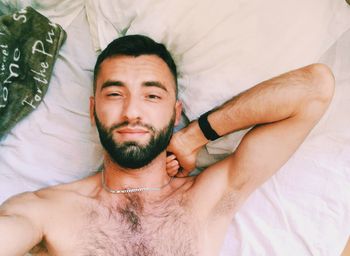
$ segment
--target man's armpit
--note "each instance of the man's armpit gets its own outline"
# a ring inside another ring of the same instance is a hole
[[[192,188],[191,187],[191,192],[195,201],[196,206],[201,208],[199,209],[202,211],[206,210],[209,215],[216,215],[232,214],[237,211],[238,207],[241,203],[243,196],[240,191],[234,188],[229,186],[230,159],[229,159],[232,155],[225,159],[218,162],[204,170],[196,179]]]
[[[30,250],[28,255],[25,256],[45,256],[49,255],[48,251],[46,247],[45,242],[43,239],[40,243],[35,246]]]
[[[232,215],[236,213],[238,209],[241,204],[240,203],[241,200],[238,200],[242,197],[240,197],[238,192],[231,190],[232,191],[227,191],[218,202],[216,206],[214,207],[213,211],[214,217],[217,216],[221,216]]]

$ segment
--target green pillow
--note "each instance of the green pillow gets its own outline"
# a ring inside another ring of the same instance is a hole
[[[19,11],[9,15],[0,16],[0,140],[5,136],[16,123],[22,119],[38,107],[47,91],[53,68],[59,50],[66,38],[66,32],[57,24],[51,23],[48,19],[30,7],[28,7]]]

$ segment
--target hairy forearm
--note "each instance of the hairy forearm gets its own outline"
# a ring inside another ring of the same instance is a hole
[[[223,135],[259,124],[270,123],[283,120],[297,114],[299,109],[314,96],[315,86],[309,83],[305,83],[294,74],[286,74],[281,77],[277,77],[273,79],[257,85],[246,91],[236,96],[215,110],[208,116],[208,120],[212,127],[219,135]]]
[[[323,83],[317,81],[317,72],[323,72],[319,66],[312,65],[310,68],[310,77],[307,77],[309,73],[295,71],[290,72],[257,85],[246,91],[236,96],[211,112],[208,117],[208,121],[217,134],[222,136],[245,128],[261,124],[272,123],[290,118],[302,112],[306,105],[315,100],[322,100],[324,88],[320,88]],[[187,128],[182,131],[182,138],[190,141],[196,148],[206,144],[208,141],[200,131],[197,121],[193,121]]]

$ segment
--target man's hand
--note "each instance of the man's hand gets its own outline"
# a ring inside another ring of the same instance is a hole
[[[177,160],[175,155],[167,152],[166,165],[166,170],[169,176],[173,177],[174,176],[179,172],[180,166],[178,161]]]
[[[202,145],[206,144],[207,141],[202,139],[203,135],[199,131],[199,138],[193,137],[188,135],[187,131],[191,124],[185,128],[174,134],[167,149],[167,151],[171,153],[168,157],[167,162],[167,166],[171,164],[173,167],[177,166],[176,170],[174,167],[171,170],[175,176],[182,177],[187,176],[195,168],[196,160],[199,151]],[[176,161],[177,165],[176,166],[175,162],[171,163],[171,161]]]

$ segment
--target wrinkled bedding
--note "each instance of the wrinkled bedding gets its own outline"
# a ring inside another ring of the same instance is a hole
[[[96,132],[90,124],[88,110],[88,99],[92,92],[92,71],[98,50],[104,47],[111,39],[124,34],[144,33],[166,44],[172,52],[179,66],[180,76],[180,97],[184,100],[185,112],[190,119],[257,83],[287,70],[314,62],[325,62],[333,69],[336,79],[336,93],[329,110],[301,147],[282,169],[252,195],[236,215],[229,228],[221,255],[339,255],[350,234],[350,122],[348,111],[350,107],[350,10],[345,1],[324,0],[296,1],[289,0],[247,1],[216,1],[214,7],[211,1],[172,1],[168,0],[122,1],[93,0],[81,1],[37,1],[6,1],[2,3],[18,7],[29,4],[62,26],[67,31],[67,40],[61,49],[54,68],[49,89],[41,105],[29,116],[16,125],[0,144],[0,202],[16,193],[74,180],[88,175],[98,168],[102,160],[102,152]],[[204,160],[215,160],[234,150],[244,131],[210,144],[203,151],[198,163],[201,167],[210,164]]]

